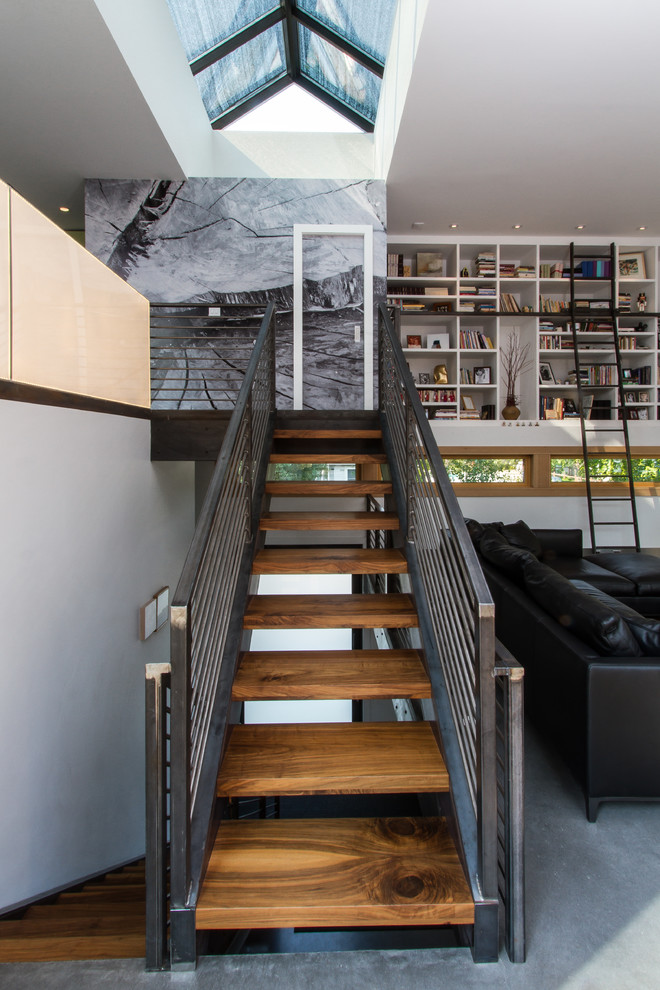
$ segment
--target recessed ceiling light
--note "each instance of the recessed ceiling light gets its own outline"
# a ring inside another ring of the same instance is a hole
[[[511,228],[516,230],[521,229],[522,225],[520,224],[516,224]]]
[[[585,228],[586,225],[582,224],[575,226],[575,229],[580,230],[586,229]]]
[[[450,227],[450,229],[458,229],[459,225],[457,223],[453,223],[449,225]]]
[[[646,226],[641,226],[637,229],[640,231],[643,231],[647,229]]]
[[[412,227],[415,228],[419,228],[424,226],[425,225],[425,221],[416,221],[412,223]]]
[[[67,206],[60,206],[59,209],[60,212],[66,213],[70,212],[70,208]]]

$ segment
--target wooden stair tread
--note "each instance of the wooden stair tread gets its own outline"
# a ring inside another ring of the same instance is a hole
[[[273,435],[275,439],[377,439],[382,437],[382,431],[378,428],[361,428],[355,427],[350,428],[275,428]]]
[[[265,487],[266,493],[278,497],[299,497],[322,496],[362,497],[369,495],[380,496],[392,493],[392,482],[374,481],[268,481]]]
[[[406,559],[400,550],[394,549],[379,550],[356,548],[315,547],[276,547],[263,549],[256,554],[253,565],[253,574],[294,574],[347,573],[354,574],[407,573]]]
[[[15,936],[0,939],[0,963],[54,961],[96,959],[145,958],[145,935],[143,930],[141,933],[96,935],[92,937],[59,935],[22,938]]]
[[[9,937],[23,937],[28,938],[60,935],[64,936],[87,937],[97,934],[107,935],[115,933],[119,934],[132,932],[144,934],[145,924],[144,913],[127,915],[117,914],[107,916],[99,911],[96,915],[88,913],[84,916],[61,915],[57,913],[50,917],[26,917],[17,920],[0,922],[0,940]]]
[[[291,595],[253,595],[249,600],[244,616],[244,629],[301,628],[412,628],[418,625],[417,612],[410,596],[406,594],[321,594]]]
[[[196,922],[197,929],[297,927],[327,927],[384,925],[473,924],[474,905],[445,821],[434,818],[388,818],[382,819],[313,819],[222,822],[210,858],[197,907]]]
[[[273,651],[252,651],[243,654],[233,685],[232,698],[237,701],[258,700],[301,699],[329,700],[339,698],[363,699],[414,698],[430,698],[430,683],[418,651],[412,650],[344,650],[340,651],[301,651],[296,653]]]
[[[270,463],[277,463],[294,464],[307,463],[330,464],[380,464],[387,463],[387,455],[383,452],[368,453],[364,452],[334,453],[300,452],[276,452],[270,454]]]
[[[331,511],[323,512],[282,512],[276,511],[265,513],[260,519],[260,530],[303,530],[312,531],[331,530],[340,531],[373,529],[382,530],[396,530],[400,527],[397,513],[357,511],[335,512]]]
[[[364,723],[233,725],[217,781],[217,796],[267,796],[342,793],[413,793],[447,791],[448,774],[430,724],[426,722],[375,722]]]

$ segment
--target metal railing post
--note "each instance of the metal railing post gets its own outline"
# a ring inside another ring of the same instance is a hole
[[[167,799],[168,795],[167,772],[168,762],[167,697],[170,681],[171,665],[167,663],[146,664],[145,677],[146,755],[146,855],[145,860],[146,906],[146,970],[161,970],[167,968],[168,960],[167,929],[168,925],[167,910],[168,891],[167,886],[168,826]]]

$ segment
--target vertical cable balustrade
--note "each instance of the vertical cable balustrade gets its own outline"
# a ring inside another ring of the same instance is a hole
[[[217,769],[228,724],[231,686],[241,644],[242,618],[258,525],[275,411],[275,329],[274,304],[267,308],[213,474],[192,543],[171,607],[172,713],[171,738],[172,764],[170,943],[172,965],[191,969],[195,963],[195,904],[209,832],[212,827]]]
[[[392,479],[400,510],[404,545],[432,687],[433,701],[452,786],[452,796],[467,869],[475,899],[474,954],[477,959],[497,958],[497,804],[495,734],[495,657],[494,606],[463,521],[461,513],[386,308],[380,307],[379,391],[384,440],[392,471]]]
[[[205,409],[230,410],[234,408],[252,353],[266,305],[243,304],[153,303],[150,308],[151,340],[151,387],[152,409]]]

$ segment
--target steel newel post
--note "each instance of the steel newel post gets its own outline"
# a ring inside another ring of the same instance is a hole
[[[146,756],[146,854],[145,858],[146,904],[146,968],[151,971],[164,969],[167,965],[167,783],[166,775],[167,757],[167,713],[166,694],[169,684],[171,668],[170,663],[146,664],[145,677]]]

